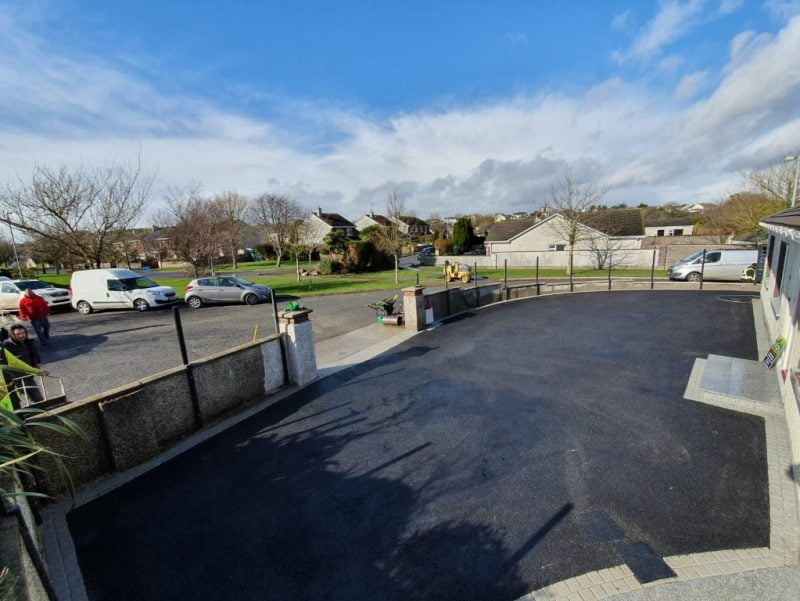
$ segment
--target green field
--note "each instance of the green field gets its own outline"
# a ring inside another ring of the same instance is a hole
[[[396,285],[394,270],[363,274],[304,277],[298,283],[292,265],[273,275],[245,275],[246,279],[269,286],[280,296],[302,297],[306,296],[387,290],[415,285],[417,272],[408,270],[400,270],[400,283]],[[441,267],[431,266],[421,266],[419,270],[419,284],[428,287],[444,285]],[[148,277],[161,284],[173,287],[182,299],[185,287],[192,278],[160,277],[158,269],[148,272]],[[536,275],[535,269],[508,269],[509,281],[524,279],[529,280],[534,279]],[[650,270],[612,270],[612,278],[650,277]],[[39,278],[65,288],[69,284],[69,274],[46,274]],[[478,269],[479,276],[487,277],[489,281],[503,282],[504,273],[502,269]],[[540,280],[567,277],[564,269],[540,269],[539,275]],[[609,272],[602,270],[581,270],[574,273],[575,278],[597,277],[606,278]],[[236,271],[267,269],[275,269],[274,262],[242,264],[242,268]],[[656,270],[655,277],[665,277],[665,270]],[[233,273],[231,269],[220,269],[220,272]]]

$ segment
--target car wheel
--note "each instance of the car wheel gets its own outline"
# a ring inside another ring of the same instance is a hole
[[[697,272],[692,272],[687,275],[686,280],[686,281],[693,282],[699,282],[701,279],[701,274]]]
[[[251,294],[247,294],[244,298],[244,303],[248,305],[255,305],[260,303],[259,298],[256,294],[250,293]]]
[[[77,303],[77,307],[78,312],[84,315],[90,314],[93,310],[91,306],[87,301],[81,301]]]
[[[203,303],[202,299],[197,296],[190,296],[186,301],[190,308],[197,309],[202,307]]]
[[[134,309],[140,312],[148,311],[149,305],[147,301],[143,298],[139,298],[133,301],[133,305]]]

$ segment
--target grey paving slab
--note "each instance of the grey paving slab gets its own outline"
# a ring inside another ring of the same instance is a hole
[[[760,361],[748,360],[740,358],[715,354],[709,354],[699,387],[705,391],[744,399],[777,407],[781,406],[781,392],[774,372],[767,369]]]
[[[614,601],[796,601],[800,587],[800,568],[794,566],[747,571],[721,576],[704,578],[681,582],[675,582],[654,587],[650,587],[606,597]]]

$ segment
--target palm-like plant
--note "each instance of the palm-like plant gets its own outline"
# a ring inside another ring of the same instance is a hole
[[[49,430],[68,435],[75,435],[86,438],[82,430],[71,420],[58,416],[45,416],[45,412],[39,409],[25,408],[9,411],[0,407],[0,495],[7,497],[32,496],[45,497],[42,493],[17,490],[13,476],[24,474],[32,477],[34,470],[42,469],[34,459],[40,455],[49,455],[53,460],[60,474],[70,491],[74,490],[70,475],[58,453],[36,441],[33,434],[38,430]]]

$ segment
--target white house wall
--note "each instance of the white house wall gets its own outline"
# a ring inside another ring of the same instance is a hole
[[[800,232],[796,229],[762,223],[775,237],[770,269],[766,271],[760,292],[764,319],[767,325],[771,342],[781,335],[787,339],[787,347],[774,369],[782,386],[784,411],[790,439],[791,462],[796,466],[800,465],[800,405],[797,392],[792,384],[791,369],[797,371],[800,364],[800,324],[798,310],[800,295]],[[775,276],[773,269],[777,268],[777,261],[781,241],[787,242],[788,246],[784,267],[779,302],[774,302]],[[798,474],[797,467],[794,474]]]
[[[305,231],[308,242],[313,245],[321,245],[323,242],[325,237],[333,228],[315,215],[310,215],[305,221]]]
[[[359,232],[369,227],[378,226],[379,223],[367,215],[363,215],[358,219],[354,222],[354,224]]]
[[[649,226],[645,227],[645,235],[649,237],[667,237],[674,236],[674,230],[682,230],[682,234],[679,236],[689,236],[693,235],[693,225],[678,225],[676,226]],[[658,236],[658,231],[662,231],[664,232],[663,236]]]

